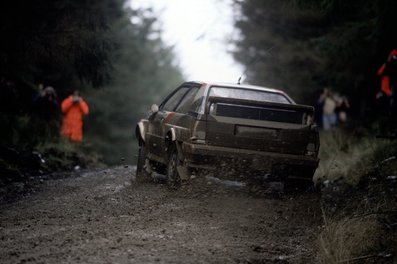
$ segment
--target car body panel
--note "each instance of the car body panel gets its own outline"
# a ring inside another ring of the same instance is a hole
[[[230,167],[236,167],[264,172],[264,174],[281,168],[292,177],[311,179],[318,165],[318,159],[319,141],[318,132],[312,122],[314,111],[312,106],[297,105],[290,97],[280,90],[265,88],[257,86],[196,82],[186,82],[179,87],[166,98],[155,113],[151,113],[147,119],[143,119],[138,123],[136,131],[138,139],[144,141],[147,147],[147,159],[166,165],[168,157],[167,151],[171,143],[177,145],[184,166],[191,168],[219,169],[224,168],[223,163]],[[221,91],[236,91],[248,94],[247,99],[211,96],[211,87],[222,87]],[[258,101],[250,97],[257,95],[253,91],[270,93],[270,97],[286,103]]]

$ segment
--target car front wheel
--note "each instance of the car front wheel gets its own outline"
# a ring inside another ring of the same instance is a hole
[[[175,189],[179,188],[181,184],[181,180],[180,176],[178,172],[178,166],[181,166],[181,162],[178,157],[177,147],[174,145],[170,147],[169,151],[169,155],[167,171],[167,185],[168,185],[170,189]]]

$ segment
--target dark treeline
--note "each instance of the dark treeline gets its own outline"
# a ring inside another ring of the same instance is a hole
[[[113,164],[120,163],[120,158],[125,158],[128,163],[134,162],[134,156],[137,152],[137,145],[134,140],[135,126],[137,122],[148,110],[152,103],[159,103],[163,96],[182,82],[183,78],[179,69],[175,63],[172,47],[168,47],[161,41],[161,31],[155,27],[157,22],[154,12],[150,10],[125,10],[124,17],[116,21],[113,27],[115,35],[114,42],[117,48],[113,52],[113,63],[112,80],[105,88],[98,91],[94,90],[89,91],[87,99],[91,104],[92,113],[89,117],[86,124],[87,142],[106,158],[106,162]],[[132,17],[135,24],[131,23]]]
[[[354,0],[350,1],[334,0],[284,0],[280,1],[266,0],[251,0],[247,1],[234,1],[241,16],[237,16],[236,27],[241,31],[241,36],[237,43],[237,49],[234,55],[237,60],[247,67],[247,78],[249,82],[285,89],[300,102],[313,104],[319,89],[327,87],[341,94],[348,96],[352,102],[354,114],[362,120],[366,118],[375,111],[375,95],[379,88],[379,80],[376,75],[377,70],[385,61],[389,52],[397,46],[397,32],[395,20],[395,15],[397,11],[397,2],[392,0]]]
[[[158,102],[163,95],[182,81],[182,74],[175,62],[172,48],[165,45],[161,39],[161,29],[154,13],[149,9],[131,10],[124,0],[77,1],[67,0],[50,0],[25,1],[1,1],[0,6],[0,31],[2,38],[0,45],[0,86],[1,92],[0,117],[0,168],[9,168],[12,163],[6,157],[12,156],[9,152],[45,153],[49,149],[71,147],[54,132],[59,129],[60,115],[57,122],[49,123],[39,119],[32,104],[39,92],[39,84],[55,87],[59,103],[74,89],[79,89],[90,107],[90,113],[84,120],[84,142],[80,147],[103,157],[105,162],[112,164],[119,163],[122,156],[131,163],[135,152],[133,139],[134,125],[137,120],[153,102]],[[246,66],[247,82],[284,89],[300,102],[314,104],[319,89],[327,87],[350,98],[354,114],[363,120],[375,113],[375,95],[379,88],[379,80],[375,72],[385,60],[390,50],[397,47],[397,37],[394,20],[397,9],[397,2],[390,0],[365,1],[315,0],[260,0],[236,1],[237,8],[236,25],[241,34],[236,44],[235,59]]]
[[[134,148],[133,136],[135,121],[149,108],[151,103],[156,102],[167,92],[181,82],[182,76],[179,66],[175,64],[173,50],[162,42],[159,23],[151,10],[145,9],[132,10],[124,0],[77,1],[73,0],[49,0],[29,1],[1,1],[0,6],[0,33],[2,37],[0,44],[0,85],[1,93],[0,116],[0,174],[4,175],[11,169],[17,174],[23,174],[20,167],[33,165],[19,160],[40,160],[37,156],[46,155],[47,160],[54,154],[58,165],[66,164],[70,166],[77,164],[79,153],[88,151],[90,156],[102,156],[104,162],[112,164],[119,163],[122,156],[129,162],[133,162]],[[84,119],[84,144],[74,145],[62,139],[57,131],[61,122],[60,112],[55,120],[43,120],[38,114],[33,102],[40,92],[39,88],[40,84],[54,87],[59,103],[75,89],[79,89],[90,108],[90,114]],[[75,162],[64,162],[71,157]],[[67,156],[68,151],[74,152]]]
[[[109,55],[113,47],[111,25],[116,20],[123,16],[122,3],[108,0],[100,1],[56,1],[41,0],[37,1],[4,1],[0,4],[2,40],[0,46],[0,69],[2,77],[12,80],[17,80],[31,86],[40,82],[52,83],[61,92],[80,81],[85,81],[96,87],[103,85],[109,76]]]

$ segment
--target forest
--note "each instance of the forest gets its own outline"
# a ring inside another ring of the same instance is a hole
[[[33,1],[0,1],[0,92],[0,189],[14,182],[25,182],[40,175],[91,168],[107,168],[116,165],[130,166],[135,164],[138,148],[134,136],[136,122],[148,111],[151,103],[157,103],[168,93],[186,80],[173,47],[163,41],[160,16],[150,8],[132,9],[126,0],[41,0]],[[320,163],[314,179],[322,189],[320,201],[323,224],[318,232],[316,258],[317,263],[359,263],[364,259],[370,261],[390,260],[397,250],[396,227],[397,121],[395,87],[391,86],[390,95],[381,89],[380,67],[390,59],[390,52],[397,48],[397,30],[396,26],[397,0],[232,0],[231,7],[234,11],[234,26],[240,34],[232,39],[234,46],[231,56],[244,67],[245,83],[283,89],[299,103],[316,106],[322,89],[326,88],[349,99],[350,105],[346,123],[331,131],[321,131]],[[60,109],[60,103],[77,89],[91,110],[84,120],[84,140],[78,143],[72,143],[60,136],[62,115]],[[44,91],[50,91],[55,104],[51,111],[36,103]],[[395,85],[397,73],[391,72],[391,80]]]
[[[4,1],[0,4],[2,41],[0,45],[0,68],[2,99],[0,114],[1,130],[0,151],[0,170],[3,177],[2,181],[7,181],[7,177],[23,177],[27,174],[34,174],[72,168],[80,163],[84,166],[88,163],[118,164],[122,158],[132,164],[135,155],[134,128],[138,118],[144,114],[152,103],[159,101],[165,93],[179,85],[183,79],[181,71],[176,63],[172,47],[166,45],[161,38],[161,29],[155,26],[156,16],[151,9],[131,10],[125,1],[112,0],[88,1],[41,0],[20,2]],[[84,120],[84,141],[80,144],[71,144],[60,137],[58,131],[61,124],[60,109],[49,117],[36,105],[35,100],[40,94],[40,87],[54,87],[58,104],[77,88],[90,109],[90,113]]]
[[[134,10],[124,0],[78,1],[57,0],[53,1],[41,0],[36,2],[26,1],[21,4],[8,1],[1,3],[1,30],[4,41],[0,42],[0,67],[2,98],[0,113],[1,130],[0,149],[0,170],[5,174],[22,175],[69,168],[80,163],[118,164],[122,161],[135,163],[136,144],[133,138],[134,125],[153,102],[157,102],[168,92],[185,79],[178,63],[173,48],[162,41],[161,23],[151,8]],[[245,67],[246,83],[256,84],[283,89],[300,103],[315,105],[321,89],[327,88],[348,98],[352,107],[349,111],[349,125],[352,131],[368,131],[373,134],[382,133],[388,137],[393,136],[393,123],[389,116],[387,96],[380,94],[380,79],[376,72],[386,60],[389,52],[397,46],[397,38],[393,19],[397,3],[391,0],[368,1],[306,0],[284,0],[280,1],[262,0],[236,1],[232,5],[235,11],[235,26],[239,31],[239,36],[234,41],[233,57]],[[56,111],[52,116],[43,118],[42,110],[35,103],[41,88],[50,86],[54,88],[58,105],[77,88],[92,110],[84,122],[84,141],[80,144],[70,144],[59,136],[61,121],[60,111]],[[45,165],[40,160],[48,160]]]
[[[241,31],[241,38],[237,40],[234,57],[246,67],[249,82],[261,84],[265,83],[272,87],[282,88],[286,90],[300,102],[314,105],[318,95],[318,90],[327,87],[341,94],[348,96],[354,106],[352,110],[355,118],[362,125],[367,125],[378,117],[382,109],[377,108],[375,97],[380,88],[379,79],[376,73],[379,67],[385,62],[390,51],[396,48],[397,42],[394,13],[397,9],[397,3],[391,0],[367,1],[355,1],[323,0],[319,1],[305,0],[285,0],[279,1],[263,0],[253,0],[249,1],[237,1],[241,15],[236,20],[236,27]]]

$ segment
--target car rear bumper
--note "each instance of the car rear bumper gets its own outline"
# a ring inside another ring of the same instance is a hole
[[[288,177],[293,178],[302,178],[311,179],[318,165],[319,161],[318,157],[300,155],[284,154],[243,149],[186,143],[182,143],[182,148],[185,158],[186,165],[191,168],[206,169],[219,169],[240,168],[245,170],[260,171],[264,171],[275,174],[288,174]]]

